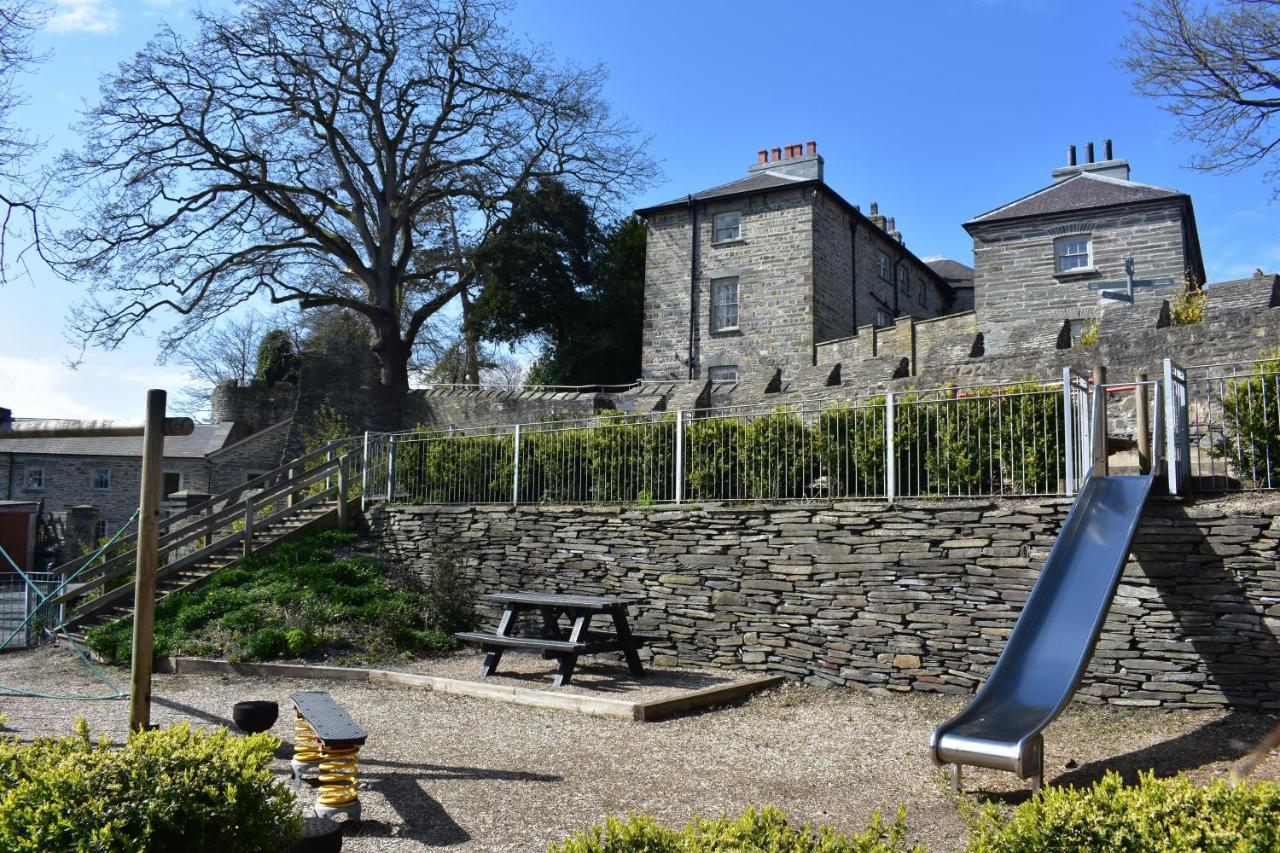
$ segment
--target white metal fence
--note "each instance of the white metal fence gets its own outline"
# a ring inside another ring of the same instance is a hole
[[[1186,467],[1197,489],[1213,491],[1271,489],[1280,488],[1280,355],[1249,362],[1220,363],[1186,368],[1187,405],[1186,418],[1189,452]]]
[[[1072,494],[1080,479],[1088,449],[1087,382],[1066,372],[1058,382],[925,390],[783,406],[744,407],[648,414],[613,414],[504,427],[417,430],[398,434],[368,434],[361,439],[362,492],[367,498],[402,502],[465,504],[726,502],[898,497]]]

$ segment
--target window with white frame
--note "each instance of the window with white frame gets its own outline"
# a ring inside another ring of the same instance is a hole
[[[1055,269],[1058,273],[1091,268],[1090,245],[1090,239],[1088,235],[1072,235],[1055,239]]]
[[[163,496],[166,500],[174,493],[182,490],[182,476],[181,472],[165,471],[163,474]]]
[[[736,382],[738,373],[737,365],[719,365],[708,368],[708,379],[713,382]]]
[[[94,471],[92,485],[95,490],[109,490],[111,485],[111,472],[109,468],[99,468]]]
[[[877,267],[879,276],[884,280],[888,281],[892,281],[889,264],[889,258],[883,251],[877,251]]]
[[[25,488],[29,490],[42,490],[45,485],[45,476],[44,469],[40,468],[26,468]]]
[[[711,288],[711,330],[715,332],[735,330],[739,327],[739,304],[738,289],[739,281],[737,277],[712,279]]]
[[[738,211],[714,215],[714,229],[713,242],[723,242],[739,240],[741,235],[741,215]]]

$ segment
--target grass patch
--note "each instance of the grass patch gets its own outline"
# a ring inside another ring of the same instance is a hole
[[[393,576],[393,570],[369,556],[341,552],[360,537],[352,533],[328,530],[277,546],[268,553],[246,559],[218,573],[195,591],[170,595],[157,604],[154,649],[155,657],[182,654],[255,662],[283,658],[341,659],[345,662],[384,660],[394,657],[424,656],[451,651],[459,645],[451,632],[468,628],[475,594],[453,555],[437,555],[432,572],[445,574],[452,580],[443,591],[436,582],[423,587],[411,576]],[[90,630],[86,641],[92,650],[110,660],[128,662],[131,652],[132,618]]]

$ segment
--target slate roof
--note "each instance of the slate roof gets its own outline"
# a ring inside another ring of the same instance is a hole
[[[1154,200],[1187,198],[1184,194],[1174,190],[1092,173],[1082,172],[1063,181],[1049,186],[972,219],[966,226],[1026,217],[1086,210]]]
[[[927,258],[923,261],[936,273],[954,286],[969,287],[974,286],[975,272],[973,268],[961,262],[946,258]]]
[[[137,437],[32,438],[7,438],[0,446],[0,453],[11,453],[54,455],[141,457],[143,438]],[[222,422],[215,424],[195,424],[193,433],[189,436],[166,437],[164,444],[164,458],[203,458],[208,454],[223,447],[234,426],[234,422]],[[26,419],[16,418],[19,422]]]
[[[692,194],[692,199],[696,201],[704,201],[741,194],[777,188],[784,186],[793,186],[819,182],[813,178],[806,178],[767,171],[761,171],[738,180]],[[642,216],[654,211],[669,207],[685,205],[689,201],[689,196],[685,196],[638,210],[637,213]]]

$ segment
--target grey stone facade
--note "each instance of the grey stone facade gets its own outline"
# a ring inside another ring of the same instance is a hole
[[[658,660],[778,673],[819,685],[857,686],[879,690],[969,693],[988,675],[1063,521],[1068,499],[802,505],[757,508],[397,507],[373,513],[371,526],[387,552],[420,571],[429,571],[427,556],[439,547],[459,547],[477,572],[482,591],[527,589],[633,597],[637,625],[670,638],[652,649]],[[1280,707],[1280,498],[1255,496],[1192,503],[1152,500],[1078,699],[1120,705]]]
[[[713,367],[736,368],[739,375],[752,372],[770,375],[780,369],[785,377],[815,364],[815,346],[821,342],[855,334],[863,324],[889,325],[896,316],[934,317],[947,312],[954,294],[943,279],[905,247],[890,222],[877,213],[867,218],[822,182],[822,161],[811,144],[808,156],[798,152],[767,159],[765,151],[747,179],[640,211],[648,223],[642,377],[647,380],[703,379]],[[737,324],[721,331],[713,321],[713,281],[737,279]],[[741,218],[737,237],[716,240],[716,216],[735,213]]]

